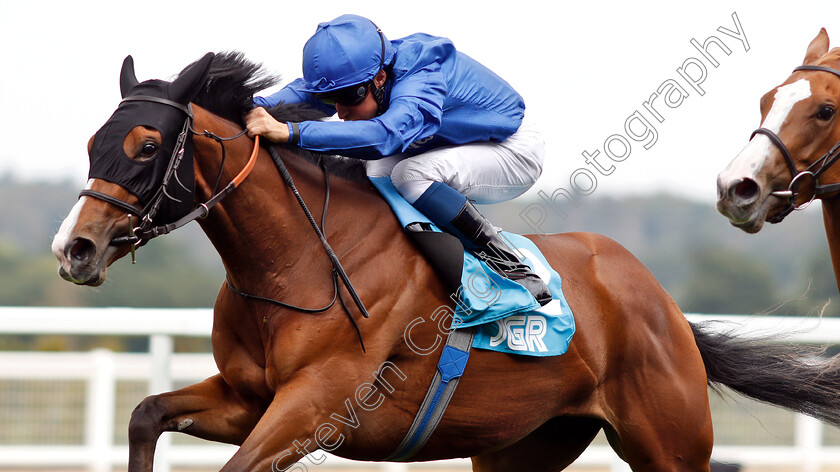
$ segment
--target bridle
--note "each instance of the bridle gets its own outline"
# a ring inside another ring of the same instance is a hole
[[[193,127],[193,114],[190,106],[154,96],[131,96],[121,101],[146,101],[164,104],[177,108],[186,115],[182,129],[178,137],[161,185],[151,200],[143,209],[110,195],[89,189],[81,190],[79,197],[87,196],[99,199],[125,210],[129,219],[129,234],[113,238],[109,244],[114,245],[130,244],[132,261],[134,264],[136,248],[153,238],[169,233],[197,219],[205,218],[213,207],[238,187],[250,173],[254,167],[260,146],[259,135],[255,136],[253,150],[244,168],[221,190],[216,192],[224,166],[226,152],[224,142],[238,138],[246,134],[247,129],[233,136],[225,138],[220,137],[209,131],[197,132]],[[173,199],[165,190],[173,176],[179,184],[184,187],[178,180],[176,172],[183,160],[186,143],[190,133],[211,138],[220,143],[222,150],[222,161],[216,183],[211,192],[211,198],[174,222],[169,224],[154,226],[152,222],[165,197]],[[244,298],[270,303],[286,308],[307,313],[320,313],[330,309],[338,298],[354,326],[364,351],[365,350],[360,330],[342,297],[339,288],[339,279],[343,282],[353,300],[363,316],[367,318],[369,314],[322,231],[326,218],[326,210],[329,200],[329,181],[327,169],[323,168],[326,184],[326,194],[321,228],[315,221],[295,185],[291,175],[274,147],[270,146],[269,152],[285,183],[291,189],[320,240],[333,266],[334,294],[332,301],[326,307],[313,309],[296,306],[272,299],[249,294],[238,290],[226,276],[226,283],[233,292]],[[141,223],[137,228],[133,226],[132,215],[139,216]]]
[[[777,134],[766,128],[760,127],[751,134],[750,140],[757,134],[766,135],[782,154],[791,173],[792,179],[787,190],[773,191],[771,195],[781,198],[787,199],[787,206],[768,220],[771,223],[779,223],[793,211],[807,207],[817,196],[840,191],[840,183],[836,183],[820,185],[818,181],[819,177],[840,159],[840,141],[834,144],[826,153],[811,164],[804,170],[798,171],[791,153]],[[813,179],[814,188],[811,200],[797,207],[796,201],[799,194],[798,188],[802,180],[808,178]],[[840,79],[840,71],[829,67],[812,65],[805,65],[794,68],[794,71],[820,71],[832,73]]]
[[[208,131],[198,132],[192,128],[193,116],[191,106],[154,96],[133,96],[124,98],[121,102],[142,101],[158,103],[170,106],[182,111],[185,115],[184,123],[178,136],[163,179],[158,189],[148,204],[142,209],[132,204],[107,194],[89,189],[82,190],[78,196],[88,196],[105,201],[126,211],[129,219],[129,234],[111,239],[110,245],[130,244],[132,261],[134,264],[136,248],[154,238],[179,228],[194,220],[206,217],[211,208],[236,189],[249,174],[254,166],[259,147],[259,137],[255,137],[255,141],[252,153],[247,164],[233,180],[223,189],[217,193],[214,187],[211,198],[174,222],[163,225],[154,226],[153,221],[165,198],[174,199],[165,191],[173,177],[180,186],[185,187],[178,179],[176,172],[183,161],[186,143],[190,133],[200,136],[206,136],[221,143],[224,156],[225,150],[223,142],[239,138],[245,134],[245,130],[232,137],[222,138]],[[133,223],[134,216],[140,219],[140,225],[135,227]]]

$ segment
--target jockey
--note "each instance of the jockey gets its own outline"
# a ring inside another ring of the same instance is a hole
[[[541,136],[524,117],[525,102],[508,83],[470,57],[456,50],[451,40],[420,33],[389,42],[378,27],[368,19],[347,14],[320,25],[303,49],[303,76],[268,97],[254,97],[255,108],[245,117],[249,136],[260,135],[274,142],[295,144],[303,149],[365,159],[368,177],[390,177],[396,189],[412,205],[442,229],[458,237],[469,251],[489,264],[493,270],[525,287],[541,305],[551,301],[551,293],[543,281],[522,261],[488,221],[479,212],[471,201],[486,204],[510,200],[527,191],[541,174],[545,148]],[[277,122],[262,107],[271,107],[279,103],[307,105],[330,115],[337,114],[340,121]]]

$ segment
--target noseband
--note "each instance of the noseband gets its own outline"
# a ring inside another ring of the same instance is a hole
[[[758,128],[751,135],[750,140],[757,134],[766,135],[782,154],[791,173],[792,179],[787,190],[773,191],[770,195],[787,199],[788,203],[786,207],[768,220],[771,223],[779,223],[794,210],[806,207],[817,196],[833,192],[840,191],[840,183],[819,185],[818,180],[821,175],[840,159],[840,142],[836,143],[822,156],[802,171],[797,170],[793,157],[783,142],[776,133],[766,128]],[[796,205],[798,194],[798,186],[805,177],[814,180],[814,191],[810,201],[798,207]],[[795,67],[794,72],[804,70],[829,72],[840,78],[840,71],[829,67],[810,65]]]

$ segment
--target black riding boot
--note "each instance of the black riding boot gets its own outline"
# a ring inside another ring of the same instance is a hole
[[[495,227],[476,209],[471,202],[467,201],[457,216],[443,229],[461,239],[466,249],[482,260],[497,273],[520,284],[528,290],[541,305],[547,304],[552,298],[551,292],[545,283],[533,272],[529,266],[521,261],[514,251],[499,234]]]

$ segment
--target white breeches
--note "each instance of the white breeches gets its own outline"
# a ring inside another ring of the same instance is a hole
[[[461,193],[470,200],[480,204],[490,204],[510,200],[522,194],[534,185],[541,173],[545,154],[544,141],[534,125],[526,117],[517,131],[503,142],[482,142],[442,147],[416,155],[399,154],[366,162],[367,176],[372,177],[390,176],[394,185],[407,201],[413,204],[434,181],[445,183]]]

